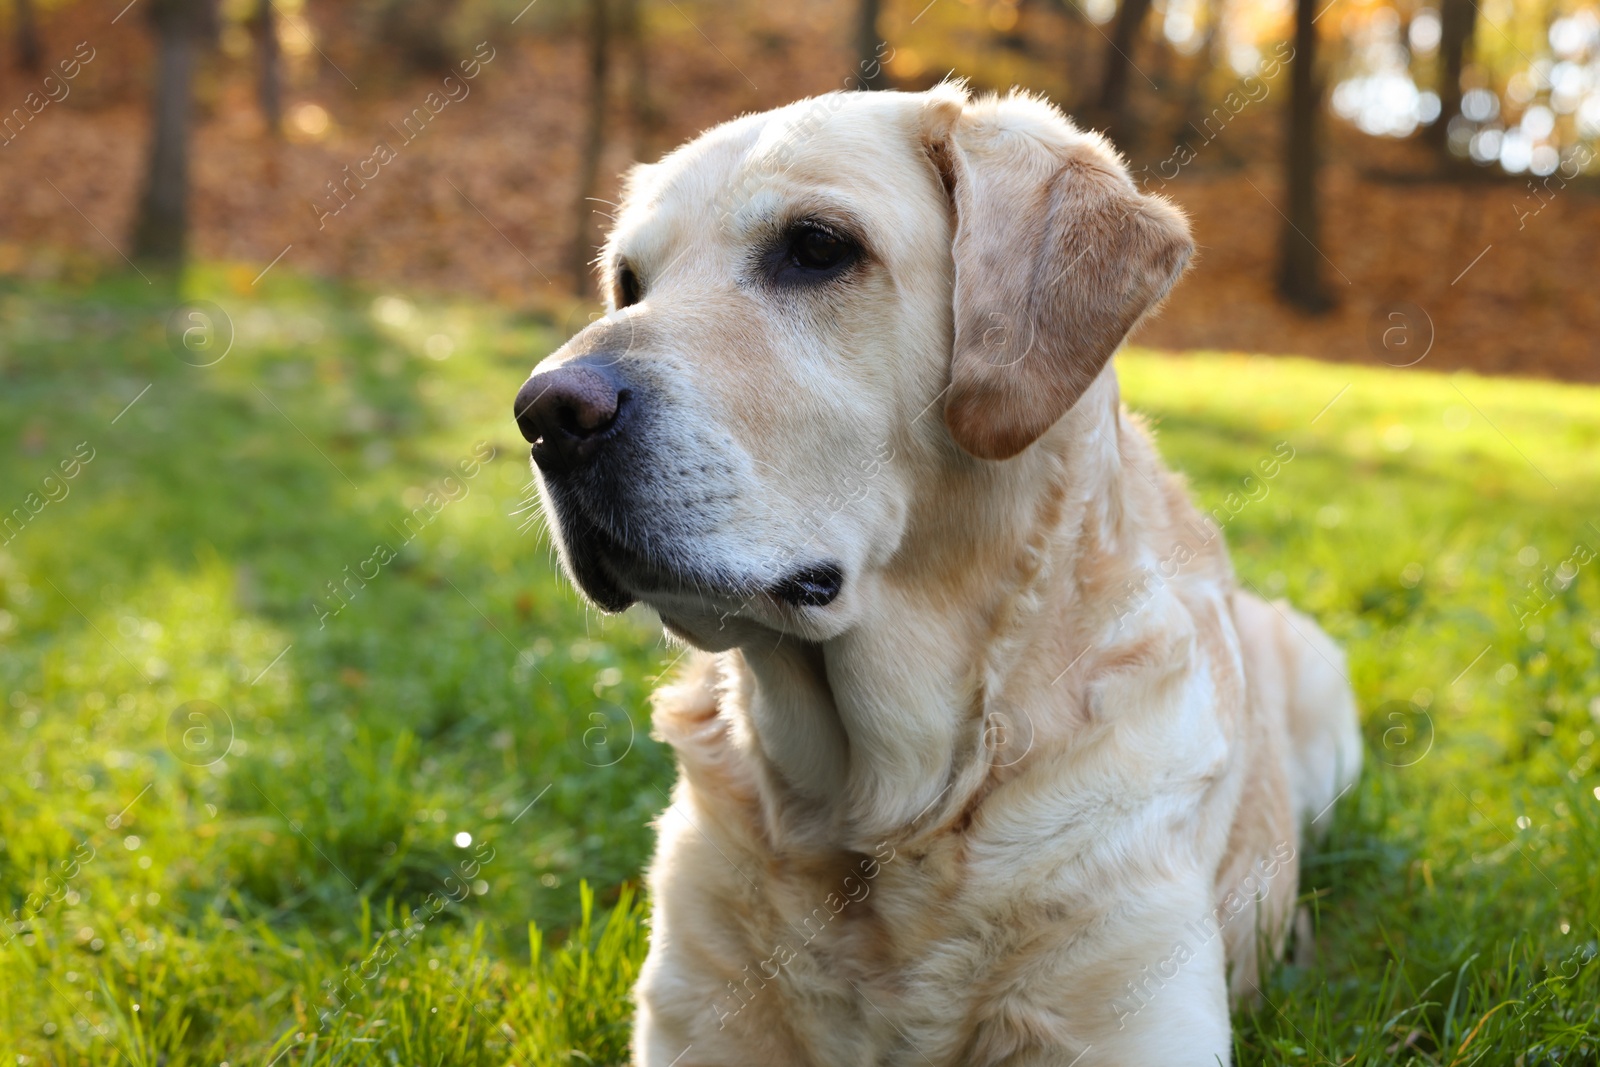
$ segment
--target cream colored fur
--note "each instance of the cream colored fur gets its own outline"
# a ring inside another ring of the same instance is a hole
[[[1111,352],[1174,281],[1190,251],[1186,223],[1168,203],[1139,195],[1108,145],[1028,96],[975,100],[950,84],[926,94],[843,93],[732,121],[633,175],[604,259],[608,287],[625,259],[643,283],[643,300],[610,313],[540,367],[605,350],[654,392],[662,454],[695,458],[638,472],[642,506],[625,523],[691,542],[708,569],[758,576],[811,557],[841,561],[844,589],[829,606],[792,608],[761,594],[664,585],[634,590],[694,652],[655,701],[654,729],[676,752],[681,770],[650,870],[652,943],[639,987],[634,1062],[650,1067],[908,1065],[1199,1065],[1231,1062],[1229,1000],[1254,994],[1258,960],[1278,954],[1295,900],[1301,836],[1359,770],[1360,745],[1341,652],[1306,618],[1238,591],[1220,533],[1196,512],[1139,421],[1121,408]],[[751,274],[752,253],[784,220],[813,214],[846,221],[868,246],[864,268],[824,294],[775,291]]]

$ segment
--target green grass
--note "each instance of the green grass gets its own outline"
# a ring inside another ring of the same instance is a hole
[[[559,337],[548,323],[477,304],[414,304],[275,273],[262,294],[220,269],[188,283],[230,314],[238,339],[221,363],[194,368],[168,348],[165,305],[140,285],[104,281],[82,291],[0,282],[0,514],[58,495],[0,538],[0,848],[0,1062],[79,1065],[616,1063],[626,1057],[629,988],[645,946],[644,907],[633,888],[673,774],[669,754],[648,738],[645,695],[674,657],[645,615],[606,618],[586,609],[555,572],[548,545],[528,516],[526,454],[506,415],[517,384]],[[1275,971],[1262,1008],[1239,1018],[1240,1063],[1595,1063],[1600,1056],[1600,811],[1595,736],[1600,716],[1600,558],[1530,594],[1582,542],[1599,552],[1600,390],[1224,356],[1123,359],[1124,395],[1154,421],[1164,451],[1208,508],[1222,508],[1240,575],[1267,594],[1289,596],[1346,643],[1368,726],[1369,772],[1339,807],[1332,837],[1307,859],[1303,890],[1318,919],[1315,963]],[[1282,441],[1295,452],[1270,480],[1242,481]],[[70,481],[45,481],[84,441],[94,454]],[[328,588],[365,569],[341,609]]]

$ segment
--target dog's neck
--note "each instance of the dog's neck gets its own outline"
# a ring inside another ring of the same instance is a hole
[[[901,542],[916,545],[874,578],[867,613],[848,633],[819,645],[786,640],[733,653],[728,664],[748,722],[769,833],[787,845],[862,848],[952,819],[985,789],[995,765],[1023,755],[996,751],[996,744],[1025,745],[1034,724],[1020,721],[1035,713],[1007,707],[1005,692],[1018,671],[1044,672],[1047,680],[1070,665],[1053,661],[1064,641],[1056,620],[1071,615],[1082,594],[1074,577],[1081,559],[1120,535],[1124,491],[1119,445],[1122,428],[1116,380],[1110,367],[1073,410],[1025,454],[1002,464],[971,460],[946,468],[953,485],[930,488]],[[978,513],[950,514],[949,499],[980,501]]]

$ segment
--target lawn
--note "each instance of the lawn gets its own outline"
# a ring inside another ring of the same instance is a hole
[[[211,268],[189,278],[186,293],[225,308],[235,337],[216,363],[227,333],[179,318],[141,282],[0,283],[0,557],[0,727],[8,769],[0,778],[0,1055],[21,1065],[612,1064],[626,1057],[628,989],[644,949],[646,904],[633,890],[673,773],[669,755],[648,737],[645,695],[677,656],[646,615],[598,616],[560,578],[530,499],[526,451],[507,415],[517,384],[560,339],[559,323],[490,306],[357,291],[279,272],[253,290],[249,271]],[[1125,398],[1152,419],[1166,455],[1222,519],[1243,581],[1305,607],[1346,644],[1368,731],[1369,771],[1337,808],[1333,834],[1308,858],[1302,891],[1317,916],[1316,957],[1275,971],[1263,1005],[1238,1017],[1239,1063],[1576,1064],[1600,1061],[1600,747],[1600,389],[1238,356],[1133,353],[1121,359]],[[1292,454],[1265,480],[1256,461]]]

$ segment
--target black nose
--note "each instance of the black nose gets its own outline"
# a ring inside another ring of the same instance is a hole
[[[576,362],[532,377],[519,390],[513,411],[521,434],[532,444],[532,456],[542,470],[551,473],[570,471],[592,460],[600,445],[615,429],[629,395],[610,367]]]

